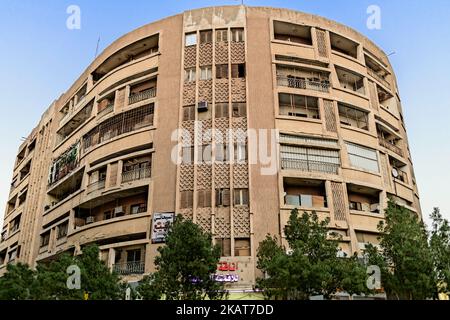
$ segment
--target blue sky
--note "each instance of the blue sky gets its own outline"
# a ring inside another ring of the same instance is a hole
[[[0,154],[0,220],[3,214],[9,191],[14,160],[22,137],[27,135],[38,122],[43,111],[72,84],[93,59],[98,38],[100,37],[100,50],[124,34],[142,25],[188,9],[216,5],[231,5],[241,3],[235,0],[221,1],[191,1],[167,0],[163,2],[155,1],[85,1],[77,0],[67,1],[1,0],[0,7],[0,135],[2,150]],[[370,38],[388,53],[395,52],[390,58],[397,76],[420,194],[423,212],[425,219],[435,206],[440,207],[446,218],[450,219],[450,190],[447,185],[450,180],[450,54],[450,0],[425,1],[421,0],[349,0],[333,1],[329,0],[267,1],[246,0],[245,5],[282,7],[320,15],[352,27]],[[369,5],[378,5],[381,9],[381,30],[369,30],[366,26],[367,15],[366,10]],[[81,8],[81,30],[66,29],[67,7],[73,4]]]

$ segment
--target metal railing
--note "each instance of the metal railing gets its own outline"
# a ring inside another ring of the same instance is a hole
[[[122,172],[122,183],[134,181],[143,179],[150,178],[151,174],[151,167],[144,167],[146,168],[141,168],[132,170],[130,171]]]
[[[144,100],[149,99],[156,96],[156,87],[154,87],[140,92],[138,93],[131,94],[129,97],[129,104],[131,104],[139,102]]]
[[[124,263],[116,264],[113,265],[113,271],[119,274],[120,275],[139,274],[143,274],[144,272],[145,266],[145,262],[141,261],[136,261],[132,262],[128,262]]]
[[[369,68],[367,68],[367,70],[368,74],[376,79],[382,83],[387,87],[390,88],[390,86],[387,80],[385,79],[374,71]]]
[[[112,112],[113,112],[114,108],[114,104],[112,103],[110,104],[100,111],[98,112],[97,117],[100,118]]]
[[[278,85],[283,86],[294,88],[304,89],[308,89],[317,91],[322,92],[328,92],[329,90],[330,84],[327,82],[323,82],[307,80],[297,78],[293,78],[279,75],[277,78]]]
[[[282,169],[290,169],[311,172],[320,172],[332,174],[338,174],[339,165],[331,163],[315,161],[309,161],[290,159],[281,159],[281,163]]]
[[[104,189],[105,187],[105,180],[99,180],[97,181],[92,183],[87,186],[87,192],[90,193],[97,190]]]
[[[384,147],[390,150],[403,157],[403,152],[401,148],[391,143],[387,140],[383,138],[379,137],[379,144]]]

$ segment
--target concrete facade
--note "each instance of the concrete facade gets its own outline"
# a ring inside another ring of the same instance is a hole
[[[151,242],[152,217],[156,213],[176,213],[192,219],[212,234],[223,255],[216,275],[232,288],[252,288],[258,275],[255,261],[258,244],[268,233],[277,235],[285,245],[283,230],[292,209],[296,207],[303,211],[317,211],[321,217],[330,217],[330,229],[342,234],[342,255],[359,254],[366,243],[376,243],[377,224],[382,218],[388,195],[421,216],[419,200],[395,75],[385,53],[361,34],[345,26],[318,16],[282,9],[260,7],[230,6],[192,10],[146,25],[125,35],[104,50],[69,89],[50,106],[19,151],[3,226],[0,247],[0,275],[7,264],[19,261],[33,265],[67,251],[77,255],[85,244],[99,243],[105,263],[132,282],[154,270],[153,261],[159,245]],[[267,161],[262,161],[260,149],[266,150]],[[247,130],[256,132],[257,137],[243,135]],[[181,161],[171,161],[174,153]],[[230,138],[226,135],[230,130],[235,136]],[[269,171],[271,162],[276,171]]]

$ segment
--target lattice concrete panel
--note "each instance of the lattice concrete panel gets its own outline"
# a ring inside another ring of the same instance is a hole
[[[215,101],[218,102],[228,102],[229,100],[229,90],[228,79],[217,79],[215,85]]]
[[[215,127],[214,134],[214,139],[216,143],[224,143],[228,142],[229,138],[229,118],[216,118],[214,123]]]
[[[184,106],[189,105],[194,105],[195,103],[195,92],[196,86],[195,82],[188,82],[190,83],[185,83],[183,89],[183,104]]]
[[[234,207],[233,210],[233,227],[234,237],[250,237],[250,217],[249,208],[247,207]]]
[[[204,44],[200,44],[199,51],[199,62],[200,66],[212,65],[212,44],[210,43],[206,43]]]
[[[212,185],[212,165],[208,164],[199,164],[197,168],[197,180],[196,178],[197,189],[210,189]]]
[[[233,78],[231,81],[231,94],[232,102],[245,102],[246,100],[246,81],[245,79],[237,78]]]
[[[246,142],[248,141],[247,128],[247,118],[245,117],[241,117],[239,118],[233,118],[232,124],[233,134],[233,141],[236,142]]]
[[[179,185],[180,191],[184,191],[193,190],[194,188],[194,167],[193,165],[185,164],[181,164],[180,167],[180,178]]]
[[[184,209],[180,209],[179,212],[185,219],[188,219],[193,220],[193,209],[191,208],[188,208]]]
[[[216,163],[214,166],[214,184],[215,188],[229,188],[230,186],[230,165],[225,163]]]
[[[318,53],[320,57],[327,58],[328,56],[328,49],[326,33],[324,30],[316,29],[317,42],[318,48]]]
[[[231,42],[231,63],[244,63],[245,61],[245,43],[243,42]]]
[[[185,146],[189,146],[193,145],[194,139],[194,124],[195,124],[194,120],[191,120],[187,121],[183,121],[182,124],[181,141],[182,145]]]
[[[196,223],[201,226],[204,231],[210,233],[212,233],[212,221],[211,208],[197,208],[196,211]]]
[[[386,155],[382,153],[380,153],[380,159],[382,170],[383,178],[385,185],[391,187],[391,179],[389,173],[388,165]]]
[[[195,67],[196,65],[196,53],[197,47],[195,46],[187,46],[189,47],[185,47],[184,64],[185,69],[186,68]]]
[[[220,42],[215,44],[215,63],[218,64],[224,64],[228,63],[228,42]]]
[[[206,120],[202,120],[197,122],[197,126],[195,129],[195,140],[197,145],[207,144],[211,142],[213,134],[212,129],[212,122],[211,118]]]
[[[235,163],[233,167],[233,184],[235,188],[248,188],[249,184],[248,179],[248,164],[246,163]]]
[[[328,100],[323,100],[324,104],[325,120],[326,127],[327,131],[333,132],[337,132],[336,116],[335,114],[334,105],[332,101]]]
[[[223,238],[229,238],[231,235],[230,207],[225,207],[227,208],[217,208],[215,213],[214,224],[214,233],[216,237]]]
[[[205,101],[209,103],[212,103],[212,80],[201,80],[200,82],[199,80],[198,93],[198,101]]]
[[[331,187],[333,200],[334,212],[335,219],[338,220],[345,221],[346,219],[346,207],[344,195],[344,191],[342,183],[332,182],[331,183]]]

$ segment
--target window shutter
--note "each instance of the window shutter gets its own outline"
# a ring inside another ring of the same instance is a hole
[[[248,205],[249,203],[249,193],[248,189],[242,189],[242,204],[244,205]]]
[[[216,147],[216,161],[224,161],[224,154],[223,149],[224,145],[222,144],[217,144]]]
[[[182,191],[180,194],[180,208],[186,208],[186,191]]]
[[[234,202],[233,200],[234,205],[239,205],[240,203],[240,189],[234,189],[234,196],[233,194]]]
[[[187,208],[192,208],[193,206],[193,191],[187,191]]]
[[[211,207],[211,190],[205,190],[205,197],[204,199],[205,207]]]
[[[197,207],[205,207],[205,191],[203,190],[199,190],[198,193],[198,202]]]
[[[223,205],[226,206],[230,206],[230,189],[223,189]]]
[[[215,192],[215,205],[217,206],[222,205],[220,197],[221,189],[216,189]]]
[[[232,78],[238,78],[239,73],[238,69],[238,65],[236,64],[232,64],[231,67],[231,74]]]

